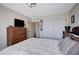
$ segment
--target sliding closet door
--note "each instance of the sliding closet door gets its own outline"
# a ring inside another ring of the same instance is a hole
[[[43,23],[43,30],[41,31],[40,29],[40,37],[43,38],[53,38],[53,21],[51,20],[44,20]]]
[[[54,24],[53,28],[54,28],[53,34],[54,34],[53,38],[58,39],[62,39],[64,28],[65,24],[65,20],[61,20],[63,19],[59,20],[54,20]]]
[[[65,20],[60,19],[62,20],[57,19],[59,20],[44,20],[43,23],[43,29],[44,30],[40,31],[40,37],[43,38],[51,38],[54,39],[52,38],[58,39],[62,39],[64,28],[65,24]]]

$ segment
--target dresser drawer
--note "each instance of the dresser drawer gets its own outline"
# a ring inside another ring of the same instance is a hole
[[[14,38],[14,40],[17,39],[22,38],[26,38],[26,34],[22,34],[24,35],[18,35],[14,36],[13,40]]]
[[[12,45],[23,41],[23,39],[26,40],[24,39],[26,38],[21,38],[23,37],[16,39],[12,41]]]
[[[14,31],[14,35],[15,34],[25,33],[26,31],[26,29],[16,29],[16,28],[12,31]]]

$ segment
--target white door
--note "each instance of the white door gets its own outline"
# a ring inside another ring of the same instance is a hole
[[[40,37],[43,38],[51,38],[54,39],[52,38],[58,39],[62,39],[64,28],[65,24],[65,20],[44,20],[43,23],[43,30],[41,31],[40,29]]]
[[[54,31],[53,32],[55,40],[56,39],[62,39],[64,28],[65,24],[65,20],[54,20]]]
[[[30,38],[34,37],[34,36],[35,24],[32,22],[27,22],[28,27],[27,28],[27,34],[28,38]]]
[[[53,38],[53,21],[51,20],[44,20],[43,23],[43,30],[41,31],[40,29],[40,37],[43,38]]]

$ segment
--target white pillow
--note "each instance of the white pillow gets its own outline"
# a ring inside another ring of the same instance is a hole
[[[72,35],[75,37],[79,37],[79,35],[71,34]]]
[[[79,42],[79,36],[74,34],[71,34],[71,39]]]

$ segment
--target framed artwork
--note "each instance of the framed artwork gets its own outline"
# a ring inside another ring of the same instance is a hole
[[[72,15],[71,18],[71,23],[75,23],[75,15]]]

